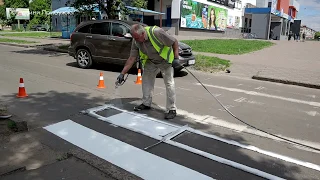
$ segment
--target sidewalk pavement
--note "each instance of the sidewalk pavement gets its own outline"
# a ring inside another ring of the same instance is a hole
[[[25,44],[15,44],[16,46],[27,47],[45,46],[51,45],[55,45],[55,46],[59,45],[70,44],[70,40],[69,39],[51,38],[44,38],[20,37],[19,37],[1,36],[1,34],[0,34],[0,38],[11,39],[21,40],[30,41],[36,42],[37,43]],[[0,43],[1,44],[11,45],[15,43]]]
[[[320,52],[317,47],[319,47],[320,43],[316,41],[297,42],[293,41],[272,41],[276,44],[271,47],[255,52],[242,55],[225,55],[209,53],[200,53],[209,56],[214,56],[232,61],[231,69],[230,67],[231,73],[228,75],[250,78],[267,81],[283,83],[307,87],[320,89]]]

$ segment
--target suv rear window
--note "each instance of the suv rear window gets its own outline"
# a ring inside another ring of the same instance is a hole
[[[96,23],[91,26],[91,34],[109,35],[110,35],[110,23],[108,22],[105,22],[101,23]]]
[[[78,32],[83,33],[88,33],[91,25],[87,25],[83,27],[81,27],[78,31]]]

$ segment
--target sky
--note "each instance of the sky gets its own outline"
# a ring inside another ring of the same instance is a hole
[[[300,9],[298,13],[297,19],[301,19],[302,20],[301,24],[305,25],[317,31],[320,31],[320,0],[296,0],[298,1],[300,5]]]

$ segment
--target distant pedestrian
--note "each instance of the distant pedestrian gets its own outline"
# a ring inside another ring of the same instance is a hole
[[[304,32],[302,35],[303,42],[304,42],[306,38],[306,34]]]
[[[25,31],[26,31],[27,25],[26,20],[23,25]]]
[[[296,39],[297,43],[300,39],[300,33],[296,33],[297,38]]]

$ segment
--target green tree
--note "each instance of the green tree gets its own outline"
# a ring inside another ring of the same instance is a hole
[[[6,12],[6,8],[28,8],[29,6],[29,0],[5,0],[3,5],[0,6],[0,20],[2,25],[11,25],[16,22],[15,18],[16,14],[15,13],[11,13],[10,16],[12,18],[8,19],[7,20]]]
[[[118,14],[119,13],[124,14],[128,14],[130,11],[124,6],[129,5],[140,8],[146,8],[147,6],[147,0],[135,0],[127,1],[130,3],[126,3],[122,0],[74,0],[72,3],[70,0],[65,4],[71,6],[75,8],[79,11],[79,14],[93,15],[94,9],[98,7],[99,10],[106,13],[109,20],[110,19],[114,19]],[[95,4],[98,6],[93,6]]]
[[[50,22],[50,16],[46,13],[49,12],[51,9],[51,0],[33,0],[30,4],[29,8],[31,13],[30,16],[30,21],[29,25],[45,24],[49,24]]]
[[[316,39],[320,38],[320,32],[316,32],[315,35],[314,39],[315,38]]]
[[[4,5],[8,8],[28,8],[29,6],[29,0],[5,0],[4,3]]]

